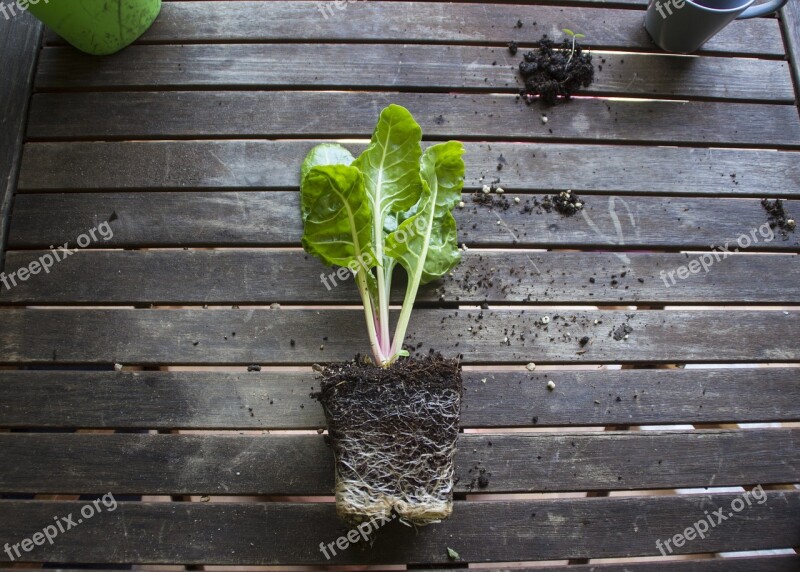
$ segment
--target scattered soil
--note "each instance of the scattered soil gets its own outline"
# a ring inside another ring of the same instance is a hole
[[[538,42],[539,50],[525,53],[519,65],[519,72],[526,86],[520,90],[520,95],[528,105],[537,99],[541,99],[547,105],[555,105],[559,100],[568,101],[574,92],[589,86],[594,78],[594,67],[591,54],[585,53],[580,43],[576,41],[574,47],[571,39],[565,38],[559,47],[544,35]]]
[[[420,359],[404,359],[385,369],[358,357],[352,362],[330,365],[322,370],[321,392],[312,395],[322,403],[327,418],[330,440],[336,459],[336,495],[338,514],[350,522],[358,522],[394,511],[404,520],[421,525],[447,518],[452,510],[453,463],[463,389],[459,361],[444,359],[440,354],[432,354]]]
[[[765,198],[761,200],[761,204],[769,216],[768,221],[770,228],[779,230],[784,240],[788,239],[788,232],[794,232],[796,226],[796,221],[786,213],[782,199],[775,199],[773,202]]]
[[[585,204],[583,199],[569,189],[553,195],[546,195],[541,201],[536,198],[527,199],[523,202],[515,202],[513,197],[509,197],[504,192],[502,195],[494,193],[496,187],[492,186],[490,193],[477,192],[472,195],[472,201],[477,204],[506,211],[513,206],[519,206],[521,213],[534,213],[541,214],[545,212],[550,213],[554,211],[566,217],[573,216],[584,208]]]

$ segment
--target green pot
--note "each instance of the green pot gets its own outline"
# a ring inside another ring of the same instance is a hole
[[[106,55],[114,53],[128,46],[142,35],[150,26],[160,12],[161,0],[39,0],[34,4],[29,0],[28,7],[29,11],[45,24],[77,49],[93,55]]]

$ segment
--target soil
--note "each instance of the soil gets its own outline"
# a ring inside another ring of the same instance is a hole
[[[312,395],[323,405],[328,423],[330,442],[337,460],[337,511],[348,521],[357,522],[392,509],[403,519],[416,524],[425,524],[446,518],[452,508],[453,464],[463,390],[459,361],[432,354],[419,359],[403,359],[384,369],[358,357],[352,362],[330,365],[322,370],[321,391]]]
[[[559,47],[544,35],[538,42],[539,50],[525,53],[519,65],[519,72],[526,86],[520,90],[520,95],[528,105],[538,98],[550,107],[562,100],[567,102],[575,91],[588,87],[594,80],[594,67],[591,54],[585,53],[580,43],[576,41],[574,47],[571,39],[565,38]]]
[[[794,219],[786,213],[782,199],[776,199],[772,202],[765,198],[760,201],[762,206],[769,215],[768,221],[770,228],[779,230],[784,240],[788,239],[788,232],[794,232],[796,227],[796,223]]]
[[[585,201],[571,190],[564,191],[553,195],[545,195],[541,201],[536,198],[528,199],[518,202],[513,202],[513,198],[505,194],[499,195],[495,192],[496,187],[492,184],[490,193],[477,192],[472,195],[472,201],[478,205],[505,210],[517,205],[522,213],[534,213],[541,214],[545,212],[549,213],[555,211],[563,216],[568,217],[575,215],[585,207]]]

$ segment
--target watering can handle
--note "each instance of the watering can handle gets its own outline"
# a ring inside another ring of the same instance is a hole
[[[763,16],[770,14],[776,11],[786,4],[789,0],[771,0],[771,1],[758,5],[750,7],[736,18],[740,20]]]

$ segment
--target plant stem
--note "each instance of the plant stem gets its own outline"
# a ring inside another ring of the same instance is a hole
[[[572,50],[567,62],[565,65],[565,71],[574,56],[575,49],[576,37],[574,36],[571,38],[573,39],[572,46]]]
[[[364,275],[365,269],[359,269],[356,275],[356,279],[360,295],[361,295],[372,352],[377,365],[383,365],[387,360],[386,356],[376,330],[376,317],[374,314],[374,301],[371,299]]]
[[[427,257],[429,246],[429,242],[427,239],[419,255],[420,262],[417,266],[414,276],[409,276],[407,288],[403,304],[396,328],[394,337],[389,356],[389,364],[395,361],[399,356],[403,344],[414,303],[420,284],[424,267],[424,262]],[[429,211],[426,229],[426,236],[429,235],[430,229],[433,223],[435,212],[435,204]],[[430,201],[435,201],[436,193],[431,193]]]

